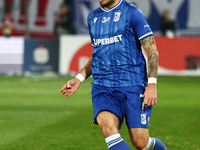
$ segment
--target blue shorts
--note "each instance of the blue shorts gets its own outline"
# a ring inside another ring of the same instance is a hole
[[[129,129],[130,128],[148,128],[149,124],[149,119],[151,114],[152,106],[150,107],[142,107],[142,103],[145,99],[140,97],[140,94],[143,94],[145,90],[145,87],[141,86],[123,87],[107,87],[95,85],[93,83],[92,88],[92,93],[93,111],[93,115],[94,123],[98,124],[96,118],[100,111],[109,111],[115,114],[119,118],[120,122],[120,129],[122,125],[124,118],[126,119],[126,123]]]

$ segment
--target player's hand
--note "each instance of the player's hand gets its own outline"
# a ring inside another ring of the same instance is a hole
[[[155,105],[157,102],[157,93],[156,86],[158,85],[150,83],[149,83],[144,93],[144,99],[145,97],[144,106],[146,106],[147,107]]]
[[[68,97],[69,97],[77,91],[81,83],[81,81],[77,78],[76,77],[70,80],[64,85],[60,91],[61,93]]]

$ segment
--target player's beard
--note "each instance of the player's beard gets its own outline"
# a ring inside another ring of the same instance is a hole
[[[116,0],[102,0],[104,1],[99,1],[99,2],[102,8],[103,7],[108,7],[112,5],[115,1]],[[105,1],[107,2],[104,2]]]

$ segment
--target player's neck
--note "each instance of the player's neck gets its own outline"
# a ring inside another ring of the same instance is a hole
[[[106,7],[102,7],[107,10],[111,9],[117,5],[120,1],[121,0],[115,0],[115,2],[110,5]]]

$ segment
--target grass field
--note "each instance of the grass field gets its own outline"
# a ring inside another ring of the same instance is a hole
[[[77,93],[70,98],[64,96],[58,91],[70,77],[12,77],[0,76],[0,150],[106,150],[107,148],[100,130],[98,126],[92,124],[92,119],[91,86],[92,79],[89,79],[83,82]],[[149,128],[151,136],[161,139],[170,150],[200,150],[200,77],[158,77],[158,103],[153,109],[150,121],[151,125]],[[121,130],[121,134],[130,146],[131,145],[125,124]]]

